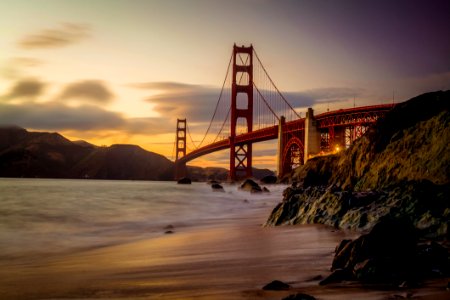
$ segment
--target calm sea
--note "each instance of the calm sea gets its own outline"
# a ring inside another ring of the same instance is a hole
[[[81,180],[30,179],[0,179],[0,255],[3,259],[42,253],[55,253],[117,244],[164,234],[166,226],[173,225],[176,232],[179,228],[193,226],[213,226],[225,221],[232,222],[233,217],[254,209],[266,210],[268,215],[273,207],[281,198],[283,186],[270,186],[271,193],[255,195],[239,190],[237,185],[224,185],[226,192],[214,192],[207,183],[194,183],[190,185],[178,185],[173,182]]]

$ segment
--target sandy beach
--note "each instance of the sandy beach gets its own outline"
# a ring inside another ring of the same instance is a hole
[[[434,294],[433,299],[439,294],[442,300],[450,295],[441,287],[446,285],[445,281],[435,281],[418,290],[399,291],[372,289],[353,284],[342,284],[323,287],[318,285],[319,276],[327,276],[336,244],[343,238],[356,235],[342,232],[323,226],[289,226],[265,229],[261,225],[267,217],[270,207],[260,208],[242,212],[234,218],[205,221],[193,227],[174,224],[173,234],[165,234],[162,227],[160,235],[153,238],[117,245],[72,251],[68,253],[45,255],[28,255],[11,259],[0,258],[0,299],[213,299],[281,299],[285,296],[298,292],[308,293],[319,299],[387,299],[396,295],[405,297],[409,291],[415,296]],[[289,291],[264,291],[261,287],[275,279],[289,283],[293,288]]]

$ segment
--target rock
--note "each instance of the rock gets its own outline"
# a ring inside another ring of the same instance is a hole
[[[346,240],[341,242],[337,249],[332,265],[332,269],[345,268],[353,269],[357,264],[366,260],[374,258],[397,258],[397,263],[411,258],[414,254],[417,241],[417,234],[415,229],[409,221],[402,219],[384,218],[373,227],[369,234],[362,235],[357,239],[353,241]]]
[[[262,289],[265,290],[277,290],[275,291],[283,290],[287,290],[291,288],[291,286],[290,285],[278,280],[275,280],[265,285]]]
[[[316,300],[316,298],[310,295],[302,293],[296,293],[298,294],[293,294],[286,297],[281,300]]]
[[[327,285],[327,284],[340,282],[346,280],[351,280],[353,279],[353,275],[352,272],[347,269],[338,269],[336,270],[323,280],[319,282],[319,285]]]
[[[220,184],[220,182],[215,180],[209,180],[208,183],[210,185],[216,184]]]
[[[443,246],[436,242],[432,241],[418,246],[417,253],[416,265],[420,268],[425,275],[432,277],[436,277],[445,276],[450,274],[450,262],[449,251]]]
[[[263,190],[261,191],[268,193],[270,193],[270,191],[267,187],[263,187]]]
[[[315,276],[306,280],[307,281],[309,282],[314,281],[318,281],[323,279],[323,276],[322,275],[319,275]]]
[[[335,251],[335,256],[332,263],[332,267],[331,270],[333,270],[341,268],[345,268],[348,261],[351,255],[351,254],[353,247],[352,240],[343,239],[341,242],[336,248]]]
[[[277,177],[274,175],[267,175],[260,179],[261,183],[268,184],[273,184],[277,183]]]
[[[240,189],[244,190],[249,191],[252,193],[258,192],[262,192],[262,190],[260,186],[254,181],[250,179],[247,179],[241,184]]]
[[[171,230],[167,230],[166,232],[165,230],[165,234],[172,234],[175,232]]]
[[[177,181],[178,184],[191,184],[191,179],[186,177],[184,177]]]
[[[211,188],[215,191],[224,191],[223,186],[218,183],[213,183],[211,186]]]

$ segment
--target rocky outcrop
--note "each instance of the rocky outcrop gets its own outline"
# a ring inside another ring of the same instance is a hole
[[[424,94],[398,105],[347,150],[339,154],[311,159],[292,173],[292,186],[284,191],[283,201],[275,207],[266,223],[268,225],[319,223],[335,227],[369,232],[354,240],[344,240],[337,246],[332,266],[332,274],[319,283],[323,285],[348,280],[357,280],[362,282],[387,284],[404,287],[410,287],[427,278],[439,276],[444,277],[450,275],[449,252],[445,246],[450,234],[450,153],[448,143],[450,139],[450,91]]]
[[[265,225],[321,223],[340,228],[369,230],[384,216],[389,215],[401,218],[407,218],[423,234],[430,237],[448,237],[450,220],[450,174],[450,152],[447,144],[450,139],[450,91],[424,94],[398,105],[381,120],[364,136],[347,150],[335,155],[310,159],[307,164],[296,169],[292,176],[293,185],[284,192],[283,201],[276,206]]]
[[[329,225],[337,228],[359,230],[367,230],[374,226],[380,218],[389,215],[395,217],[404,217],[410,220],[423,236],[434,237],[447,237],[450,217],[450,210],[448,200],[450,196],[450,187],[446,185],[436,185],[428,181],[419,182],[400,182],[396,187],[392,186],[390,190],[360,192],[343,190],[335,186],[323,187],[310,187],[306,188],[296,187],[289,187],[284,192],[284,200],[275,207],[266,223],[267,226],[318,223]]]

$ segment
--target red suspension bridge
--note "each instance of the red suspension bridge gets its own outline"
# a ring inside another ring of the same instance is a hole
[[[365,133],[368,127],[392,108],[393,104],[358,107],[327,112],[314,116],[313,111],[310,107],[303,119],[281,93],[267,72],[253,47],[241,47],[234,45],[221,91],[218,97],[215,109],[205,133],[200,142],[196,143],[192,138],[186,119],[177,119],[176,142],[176,179],[186,176],[186,163],[198,157],[222,150],[230,149],[230,167],[229,180],[235,180],[252,176],[252,143],[278,139],[277,166],[277,172],[279,177],[283,176],[297,166],[303,164],[309,157],[323,153],[330,153],[348,146]]]

